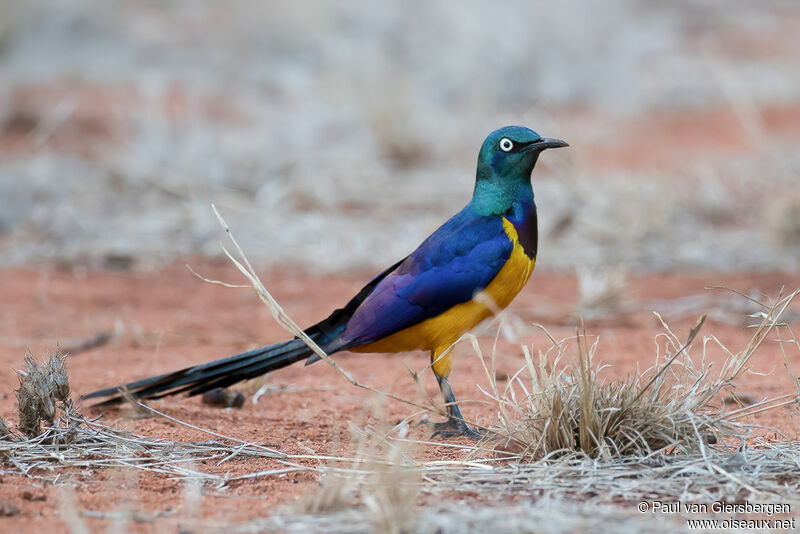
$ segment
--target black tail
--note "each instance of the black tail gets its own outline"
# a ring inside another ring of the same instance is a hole
[[[161,375],[129,383],[124,386],[119,386],[103,389],[83,396],[84,399],[111,397],[97,405],[100,406],[119,403],[123,400],[121,393],[124,390],[135,398],[159,398],[184,392],[190,395],[196,395],[218,387],[223,387],[276,370],[315,355],[300,339],[293,339],[288,341]],[[336,310],[324,320],[305,330],[306,334],[325,351],[330,354],[353,346],[336,339],[344,331],[350,318],[358,307],[369,295],[377,284],[401,264],[405,260],[401,260],[374,278],[351,299],[345,307]],[[309,359],[309,364],[319,360],[318,357]]]
[[[121,387],[117,386],[99,390],[84,396],[84,399],[104,397],[112,397],[97,405],[100,406],[120,403],[123,399],[120,393],[124,390],[137,399],[159,398],[184,392],[192,396],[219,387],[223,387],[279,369],[309,357],[313,353],[302,340],[294,339],[273,345],[169,373],[148,378],[129,383]]]

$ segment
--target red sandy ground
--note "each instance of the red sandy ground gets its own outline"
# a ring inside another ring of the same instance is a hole
[[[180,264],[155,271],[89,271],[80,268],[51,266],[11,269],[0,272],[0,414],[15,424],[15,373],[27,347],[40,357],[62,345],[106,331],[116,331],[111,343],[68,358],[73,397],[95,389],[194,364],[281,340],[286,336],[251,290],[226,288],[199,281]],[[151,402],[152,406],[179,419],[239,439],[264,443],[290,453],[329,452],[336,433],[347,441],[347,424],[374,421],[369,408],[373,393],[353,387],[322,361],[311,367],[293,366],[238,388],[249,396],[243,409],[221,409],[203,405],[198,398],[172,398]],[[679,318],[668,312],[679,297],[710,293],[703,286],[722,285],[748,292],[754,289],[776,296],[781,287],[800,288],[800,277],[781,274],[733,275],[698,273],[691,275],[658,274],[631,278],[623,295],[624,304],[641,304],[634,311],[587,324],[587,333],[601,336],[597,359],[611,366],[602,375],[612,380],[653,364],[656,336],[662,330],[645,304],[657,298],[675,332],[683,338],[700,312]],[[129,507],[144,513],[173,510],[169,532],[187,513],[183,483],[160,476],[101,469],[64,475],[75,482],[79,510],[116,511]],[[222,491],[205,491],[200,506],[202,516],[220,521],[239,522],[271,514],[277,505],[289,504],[318,487],[314,475],[306,473],[247,480]],[[370,275],[349,278],[273,273],[263,281],[300,325],[310,324],[345,302]],[[4,476],[0,482],[0,503],[14,504],[21,512],[11,517],[0,517],[0,532],[67,532],[59,506],[64,497],[63,488],[16,476]],[[573,276],[538,273],[510,309],[526,323],[541,322],[558,338],[575,334],[574,322],[568,316],[577,301],[577,282]],[[427,354],[414,353],[394,355],[340,355],[337,360],[360,381],[416,402],[425,402],[405,367],[420,371],[427,365]],[[746,374],[739,382],[739,392],[758,400],[794,390],[777,344],[770,338],[751,361],[753,369],[766,374]],[[487,385],[487,377],[469,345],[458,347],[452,381],[467,418],[489,423],[492,410],[467,401],[482,398],[475,384]],[[105,410],[104,424],[149,436],[178,440],[207,440],[205,435],[162,418],[132,419],[126,411]],[[731,311],[725,323],[708,320],[701,334],[714,334],[735,353],[745,346],[752,333],[742,312]],[[795,407],[785,407],[759,415],[755,422],[777,428],[790,439],[800,439],[800,418]],[[514,372],[524,364],[519,344],[501,340],[497,360],[498,376]],[[197,466],[212,472],[238,474],[278,467],[268,460],[233,460],[221,466]],[[208,277],[239,283],[239,273],[225,264],[196,261],[194,267]],[[415,408],[388,400],[382,408],[392,424],[415,413]],[[459,449],[430,446],[419,453],[427,459],[463,457]],[[533,328],[520,340],[541,350],[549,346],[543,334]],[[263,383],[271,384],[274,391],[253,404],[250,396]],[[429,394],[439,398],[434,379],[428,370],[422,377]],[[800,370],[800,353],[788,350],[792,368]],[[493,329],[482,337],[483,348],[490,352]],[[91,528],[105,528],[105,521],[85,519]],[[424,426],[411,433],[422,440]],[[98,415],[94,410],[80,408],[86,415]]]

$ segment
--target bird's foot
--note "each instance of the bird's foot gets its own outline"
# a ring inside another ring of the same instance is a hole
[[[449,418],[446,422],[436,423],[433,426],[433,430],[432,437],[437,437],[448,438],[464,436],[476,440],[482,439],[485,435],[484,432],[472,428],[463,421],[455,418]]]

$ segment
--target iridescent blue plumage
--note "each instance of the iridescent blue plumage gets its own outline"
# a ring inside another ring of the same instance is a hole
[[[451,365],[446,350],[463,332],[472,328],[496,309],[505,307],[523,287],[532,271],[537,250],[537,217],[531,181],[531,173],[542,150],[568,145],[560,140],[544,138],[534,131],[520,126],[509,126],[492,132],[485,140],[479,152],[473,198],[465,208],[446,222],[409,255],[377,276],[343,307],[334,311],[326,319],[307,329],[306,334],[329,354],[343,350],[391,352],[419,349],[430,350],[433,369],[448,406],[449,422],[436,425],[436,433],[443,435],[477,435],[464,422],[447,379]],[[154,398],[186,391],[195,394],[257,376],[302,360],[311,363],[319,358],[298,338],[256,350],[127,384],[126,392],[136,398]],[[85,398],[112,396],[106,403],[120,402],[119,388],[113,387],[92,393]],[[481,291],[494,301],[494,308],[475,297]]]
[[[383,278],[355,311],[339,339],[344,349],[373,342],[444,312],[457,304],[469,301],[487,286],[500,270],[514,247],[503,227],[503,216],[513,224],[527,256],[534,259],[538,248],[536,208],[530,180],[531,172],[541,150],[528,148],[541,143],[557,146],[555,140],[543,139],[539,134],[525,127],[512,126],[499,129],[488,136],[479,152],[475,190],[472,201],[461,211],[438,229],[390,273]],[[512,144],[507,151],[498,145],[505,139]]]
[[[505,232],[500,216],[479,216],[469,205],[449,220],[428,238],[391,273],[380,282],[354,313],[341,337],[345,348],[373,342],[444,312],[457,304],[471,300],[476,293],[484,289],[498,273],[511,253],[513,246]]]

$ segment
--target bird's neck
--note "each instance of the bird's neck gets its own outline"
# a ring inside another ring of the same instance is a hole
[[[473,210],[480,215],[504,215],[514,210],[515,206],[525,204],[532,204],[534,196],[531,184],[529,179],[509,180],[484,180],[478,179],[476,183],[472,200],[469,204]]]

